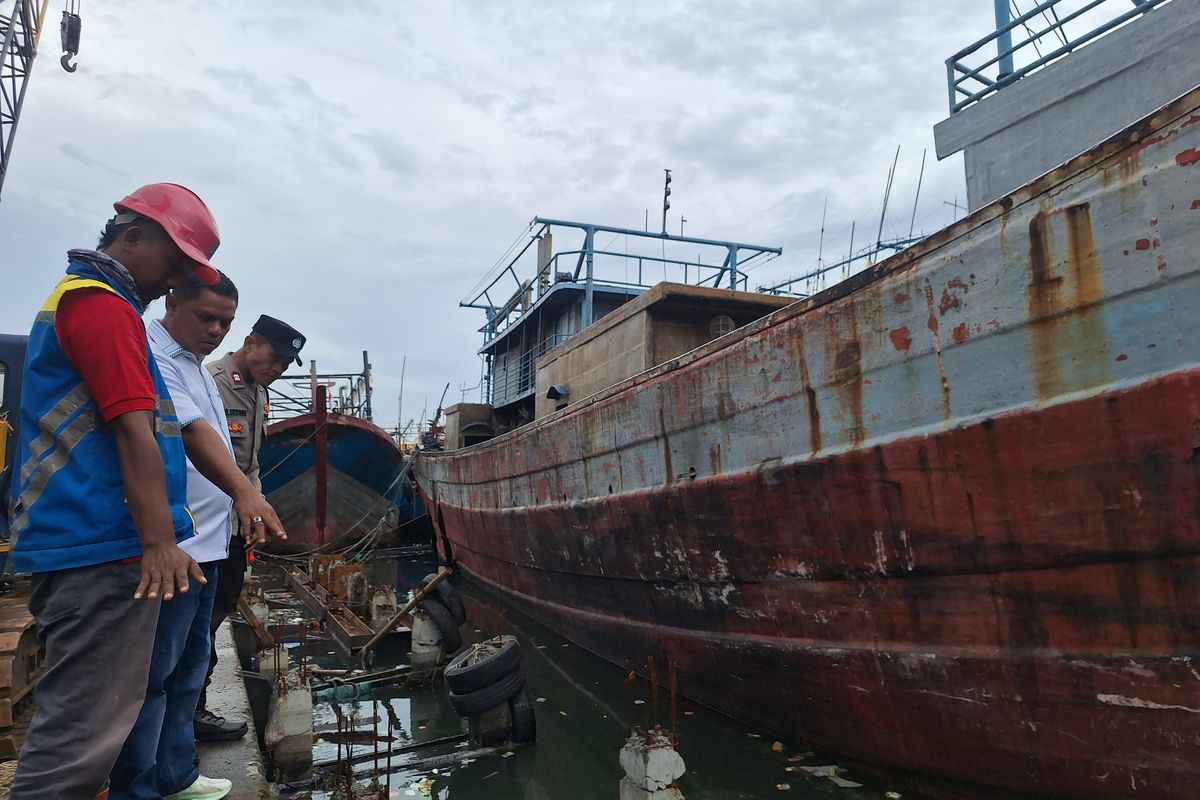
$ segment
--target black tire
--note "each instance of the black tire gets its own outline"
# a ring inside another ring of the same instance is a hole
[[[525,675],[523,666],[506,675],[499,681],[480,690],[460,694],[450,691],[449,698],[452,706],[458,715],[465,718],[481,714],[505,703],[523,689],[525,682]]]
[[[443,581],[433,588],[433,596],[452,613],[455,623],[460,626],[466,622],[466,614],[462,601],[454,587],[448,583],[448,579]],[[435,578],[437,574],[431,573],[422,580],[425,586]]]
[[[462,646],[462,639],[458,627],[454,622],[451,612],[433,597],[429,597],[422,601],[422,606],[437,628],[442,637],[442,641],[447,654],[457,652]]]
[[[532,744],[536,738],[536,721],[533,702],[523,687],[522,690],[509,700],[511,723],[511,739],[514,744]]]
[[[493,652],[483,660],[472,664],[467,663],[474,652],[474,648],[463,651],[446,665],[444,672],[445,681],[451,691],[461,694],[480,690],[499,681],[508,674],[520,667],[522,659],[518,642],[514,636],[506,635],[495,638],[501,639],[499,649]]]

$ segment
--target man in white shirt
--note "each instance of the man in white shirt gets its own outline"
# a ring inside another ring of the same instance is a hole
[[[227,556],[232,510],[255,542],[265,540],[267,532],[283,537],[282,527],[274,511],[236,465],[221,397],[210,374],[201,363],[220,344],[234,320],[238,298],[236,287],[224,274],[216,285],[205,285],[196,280],[183,281],[166,299],[166,316],[147,325],[147,339],[175,406],[188,460],[187,493],[197,535],[179,545],[199,563],[208,583],[160,608],[145,703],[110,776],[110,800],[218,800],[230,792],[231,781],[204,777],[198,771],[192,718],[209,662],[209,624],[217,583],[217,564]]]

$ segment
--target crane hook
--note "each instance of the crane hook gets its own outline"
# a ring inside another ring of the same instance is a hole
[[[81,30],[81,19],[79,15],[71,10],[64,10],[60,26],[63,54],[59,62],[68,73],[74,73],[78,66],[69,62],[76,57],[80,48]]]

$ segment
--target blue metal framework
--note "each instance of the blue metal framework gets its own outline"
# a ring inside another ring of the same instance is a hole
[[[1170,0],[1131,0],[1109,0],[1044,0],[1035,3],[1030,10],[1013,18],[1010,13],[1010,0],[994,0],[997,30],[960,51],[946,60],[950,112],[955,113],[1094,39]],[[982,48],[996,42],[996,55],[974,67],[968,63]],[[1080,18],[1106,5],[1102,13],[1111,11],[1115,14],[1096,26],[1094,18],[1086,21]],[[1094,25],[1084,33],[1069,37],[1064,29],[1066,25],[1077,20],[1082,24]],[[1058,46],[1042,54],[1038,46],[1044,37],[1055,41]],[[1013,45],[1013,31],[1019,28],[1029,35]],[[1032,50],[1034,57],[1015,66],[1017,54],[1028,56]],[[1060,19],[1056,6],[1068,2]],[[1038,30],[1039,18],[1046,25]],[[1117,6],[1125,9],[1117,14]]]
[[[484,310],[487,320],[479,330],[483,334],[481,390],[482,401],[501,408],[530,398],[535,387],[537,360],[608,312],[651,288],[660,277],[687,284],[747,290],[745,268],[749,262],[781,255],[780,248],[537,217],[459,305]],[[553,251],[552,227],[582,232],[582,246]],[[639,241],[641,250],[619,252],[610,247],[620,237]],[[668,242],[676,252],[679,245],[695,246],[699,252],[694,259],[667,252]],[[534,270],[517,267],[536,242],[536,260]],[[645,244],[660,242],[660,254],[647,253]],[[597,245],[596,235],[612,236],[605,245]],[[533,277],[522,279],[521,272],[532,272]]]
[[[873,259],[879,254],[885,252],[898,252],[923,239],[925,235],[913,236],[878,242],[859,252],[833,263],[819,265],[816,269],[797,277],[791,278],[769,286],[759,286],[758,291],[777,295],[794,294],[803,297],[808,295],[794,291],[792,287],[796,284],[805,281],[813,281],[828,273],[841,269],[847,269],[856,262]]]
[[[10,159],[14,139],[48,3],[44,0],[40,4],[26,0],[16,0],[11,12],[7,15],[0,13],[0,190],[2,190]]]
[[[580,328],[586,328],[594,322],[595,288],[598,281],[607,287],[646,290],[652,285],[645,282],[644,269],[646,263],[681,268],[681,282],[697,285],[725,286],[733,290],[746,288],[746,277],[742,269],[753,260],[782,253],[781,248],[645,231],[537,217],[530,224],[529,240],[509,261],[503,261],[460,303],[460,307],[477,308],[485,312],[488,320],[480,330],[487,344],[522,318],[529,309],[534,279],[521,280],[515,266],[533,244],[553,227],[576,229],[585,234],[582,248],[553,253],[546,263],[537,265],[538,277],[550,277],[547,281],[538,281],[537,292],[539,299],[553,285],[566,281],[583,284],[584,296]],[[697,260],[614,251],[597,247],[595,241],[597,234],[699,246],[709,251],[715,250],[724,258],[719,262],[707,262],[698,254]],[[637,280],[599,279],[598,263],[612,264],[619,261],[637,266]],[[512,280],[513,294],[501,303],[493,299],[492,294],[506,277]],[[559,272],[558,268],[563,261],[570,271]]]

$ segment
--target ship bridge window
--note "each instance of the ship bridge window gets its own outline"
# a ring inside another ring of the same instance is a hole
[[[709,324],[709,333],[713,338],[717,338],[733,331],[736,326],[735,322],[730,316],[722,314],[712,318]]]

